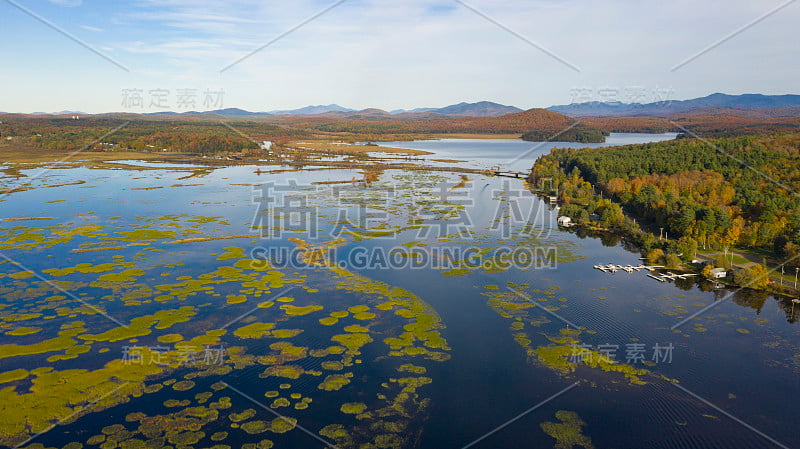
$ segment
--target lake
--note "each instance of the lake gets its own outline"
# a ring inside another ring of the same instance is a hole
[[[493,166],[499,166],[506,170],[527,171],[533,166],[532,161],[543,155],[547,154],[554,148],[579,148],[612,146],[673,140],[677,137],[677,133],[654,134],[630,133],[611,133],[606,139],[606,143],[542,142],[529,142],[518,139],[451,139],[415,141],[382,142],[377,145],[406,149],[423,150],[435,153],[437,158],[467,161],[473,166],[483,168],[489,168]]]
[[[366,179],[359,169],[304,170],[250,165],[216,168],[195,164],[124,161],[108,163],[3,164],[0,227],[0,446],[128,448],[159,447],[246,448],[292,447],[439,448],[447,447],[746,448],[800,447],[800,438],[793,429],[800,408],[791,398],[800,393],[800,333],[791,301],[757,292],[719,289],[704,281],[655,282],[643,272],[607,274],[591,268],[597,264],[639,265],[639,254],[613,235],[589,236],[556,227],[557,210],[529,192],[521,180],[436,172],[388,170]],[[483,167],[506,163],[508,169],[528,170],[537,156],[562,143],[538,144],[518,141],[439,141],[382,143],[435,152],[426,158],[459,159]],[[607,144],[647,142],[670,135],[612,135]]]

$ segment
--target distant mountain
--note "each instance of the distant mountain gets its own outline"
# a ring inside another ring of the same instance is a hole
[[[161,112],[146,114],[147,115],[188,115],[211,114],[219,115],[229,117],[254,116],[258,115],[262,115],[265,113],[260,113],[252,112],[237,108],[228,108],[224,109],[202,112],[192,111],[183,113],[169,112]]]
[[[508,114],[522,112],[522,109],[512,106],[508,106],[486,101],[475,103],[462,103],[431,111],[447,115],[458,116],[487,117],[496,117]]]
[[[757,109],[795,108],[800,106],[800,95],[767,95],[755,94],[731,95],[716,93],[705,97],[688,100],[656,102],[647,104],[612,102],[592,102],[553,106],[547,109],[572,117],[584,117],[593,116],[597,117],[626,116],[661,116],[709,108]]]
[[[353,112],[354,110],[340,106],[336,104],[331,104],[329,105],[325,105],[307,106],[299,109],[291,110],[281,110],[268,112],[268,114],[277,115],[318,115],[330,112]]]
[[[686,117],[713,114],[725,114],[748,118],[761,119],[783,118],[792,117],[800,117],[800,107],[762,108],[748,108],[744,109],[724,107],[711,107],[698,109],[672,114],[670,116],[671,118],[680,117]]]
[[[438,113],[443,115],[467,117],[496,117],[512,113],[522,112],[523,110],[513,106],[509,106],[487,101],[473,103],[468,103],[464,102],[457,104],[441,108],[420,108],[409,110],[397,110],[390,112],[394,114]]]

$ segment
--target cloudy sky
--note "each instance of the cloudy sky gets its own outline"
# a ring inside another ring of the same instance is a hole
[[[399,0],[282,0],[0,0],[0,49],[0,111],[24,112],[74,110],[89,112],[215,109],[220,106],[262,111],[334,103],[357,109],[372,107],[387,109],[435,107],[466,101],[488,100],[528,108],[591,100],[637,100],[642,102],[699,97],[715,92],[780,94],[800,92],[800,48],[797,44],[800,2],[781,0],[607,0]]]

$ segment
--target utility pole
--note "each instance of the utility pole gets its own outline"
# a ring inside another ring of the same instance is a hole
[[[800,271],[800,267],[799,267],[797,268],[796,269],[796,274],[794,288],[797,289],[798,275],[798,274]]]

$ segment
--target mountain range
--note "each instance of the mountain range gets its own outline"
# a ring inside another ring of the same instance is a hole
[[[309,106],[292,110],[277,110],[265,112],[253,112],[237,108],[228,108],[203,112],[193,111],[181,113],[171,112],[165,112],[151,113],[146,115],[188,115],[213,114],[228,117],[237,117],[279,115],[296,116],[329,115],[340,117],[359,116],[397,116],[401,118],[413,118],[442,116],[457,117],[496,117],[512,113],[522,112],[522,109],[513,106],[509,106],[487,101],[483,101],[475,103],[461,103],[440,108],[420,108],[409,110],[396,110],[389,112],[379,109],[372,108],[359,111],[334,104]]]
[[[756,118],[800,117],[800,95],[767,95],[755,94],[731,95],[716,93],[709,96],[687,100],[679,100],[650,103],[590,102],[551,106],[547,110],[571,117],[672,117],[679,115],[726,114]],[[358,110],[347,108],[336,104],[322,105],[313,105],[291,110],[276,110],[265,112],[253,112],[237,108],[230,108],[208,111],[172,112],[168,111],[144,114],[154,116],[219,116],[231,118],[253,118],[275,116],[316,116],[358,120],[392,119],[411,120],[437,120],[461,117],[492,118],[523,112],[520,108],[487,101],[472,103],[464,102],[440,108],[419,108],[407,110],[402,109],[387,111],[373,108]],[[52,114],[36,113],[31,115],[60,115],[85,114],[73,111],[64,111]]]
[[[740,115],[739,110],[783,109],[792,108],[800,108],[800,95],[776,95],[772,96],[757,94],[731,95],[716,93],[708,96],[694,99],[677,101],[667,101],[643,104],[637,103],[605,102],[595,102],[575,103],[568,105],[553,106],[547,109],[572,117],[661,116],[696,111],[701,111],[707,113],[736,113]],[[785,113],[793,114],[791,109]]]

